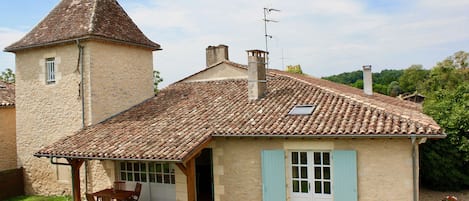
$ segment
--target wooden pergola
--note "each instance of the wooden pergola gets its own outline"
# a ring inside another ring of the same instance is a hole
[[[193,150],[182,162],[176,163],[176,166],[186,175],[187,191],[188,201],[196,201],[196,189],[195,166],[195,161],[197,157],[201,152],[212,140],[208,140]],[[72,197],[74,201],[81,201],[80,178],[80,169],[82,165],[87,159],[83,158],[67,158],[68,164],[63,165],[70,165],[72,174]],[[51,155],[51,162],[53,157]]]

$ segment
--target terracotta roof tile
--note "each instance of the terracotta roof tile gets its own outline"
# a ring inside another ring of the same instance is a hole
[[[23,49],[60,43],[77,39],[88,38],[103,39],[132,44],[149,48],[156,50],[160,49],[160,45],[148,39],[141,31],[118,3],[114,0],[62,0],[44,19],[25,36],[19,41],[5,48],[5,51],[10,51],[12,52]]]
[[[15,85],[13,84],[7,83],[3,81],[0,81],[0,108],[3,107],[10,107],[15,105]]]
[[[355,89],[315,78],[271,70],[268,79],[268,92],[265,98],[255,101],[249,101],[247,95],[247,80],[228,80],[187,83],[181,82],[173,84],[164,89],[155,97],[97,125],[90,127],[38,151],[37,156],[58,156],[69,157],[150,160],[163,160],[182,161],[201,144],[215,136],[300,137],[410,137],[411,135],[433,137],[445,137],[441,129],[431,118],[421,113],[417,107],[410,103],[381,96],[377,94],[370,96],[361,95]],[[287,115],[291,108],[303,104],[315,104],[316,108],[312,115]]]

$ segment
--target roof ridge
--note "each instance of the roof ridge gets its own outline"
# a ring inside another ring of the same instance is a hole
[[[98,2],[97,0],[94,0],[94,3],[93,4],[91,14],[92,12],[89,22],[89,26],[90,26],[88,30],[88,33],[93,33],[94,29],[94,23],[96,16],[96,9]]]

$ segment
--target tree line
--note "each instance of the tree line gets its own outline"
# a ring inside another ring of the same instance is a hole
[[[469,53],[463,51],[459,51],[438,63],[432,68],[427,70],[420,65],[413,65],[403,70],[384,70],[379,73],[373,73],[373,90],[379,93],[391,96],[408,93],[418,93],[424,95],[423,112],[433,118],[442,128],[447,137],[440,140],[429,140],[420,146],[420,176],[422,185],[429,188],[437,190],[452,190],[469,189]],[[354,87],[363,88],[363,75],[362,71],[355,71],[322,78],[331,81],[349,85]]]

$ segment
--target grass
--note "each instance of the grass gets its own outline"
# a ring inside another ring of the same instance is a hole
[[[65,196],[67,197],[61,196],[18,196],[20,197],[16,197],[5,200],[8,201],[70,201],[72,200],[71,197]]]

